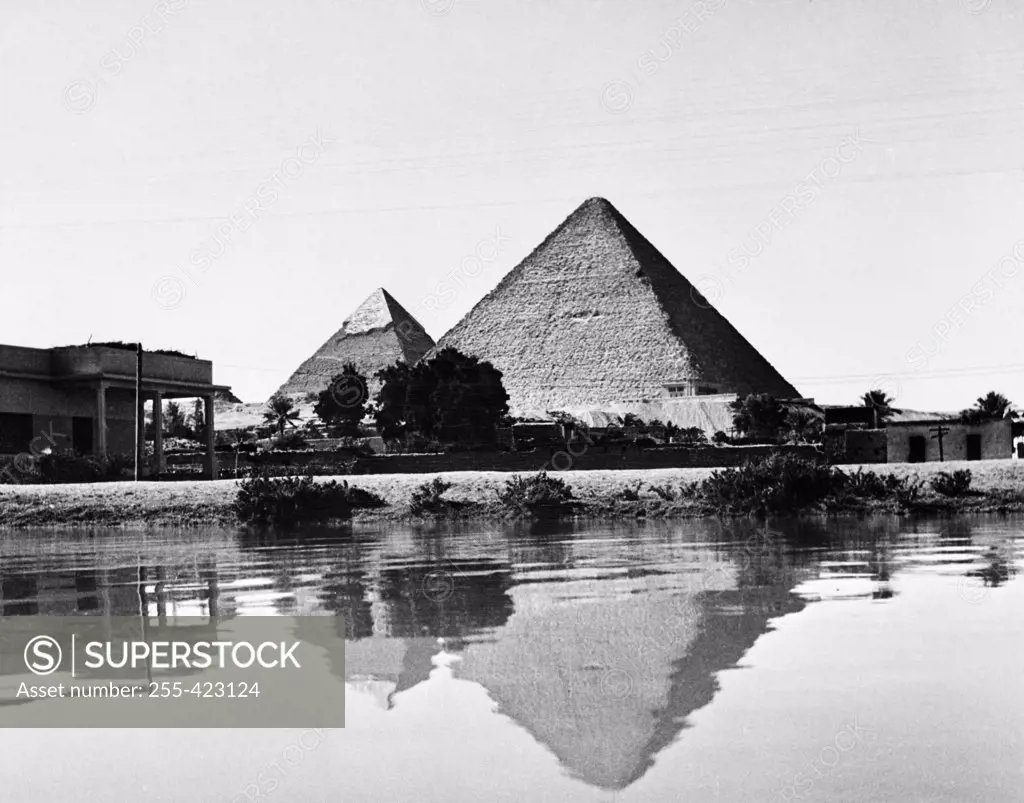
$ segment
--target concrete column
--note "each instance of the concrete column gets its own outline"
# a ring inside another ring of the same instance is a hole
[[[163,424],[162,417],[162,408],[163,396],[161,392],[154,393],[153,408],[154,438],[154,457],[155,473],[159,475],[163,474],[165,469],[164,461],[163,440],[162,428]]]
[[[107,431],[106,408],[106,386],[101,382],[96,389],[96,407],[95,426],[96,434],[94,446],[94,450],[95,454],[101,457],[107,457]]]
[[[204,470],[211,479],[217,479],[216,467],[215,442],[215,420],[214,397],[210,395],[204,397],[206,426],[206,453],[204,465]]]
[[[146,467],[147,467],[145,443],[145,409],[146,397],[144,393],[140,393],[138,397],[136,427],[137,431],[136,436],[137,441],[136,446],[136,452],[140,467],[139,476],[141,477],[147,474]]]

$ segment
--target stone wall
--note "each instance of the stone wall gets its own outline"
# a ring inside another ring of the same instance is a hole
[[[780,452],[824,463],[824,454],[812,446],[763,446],[694,448],[678,447],[646,448],[594,447],[583,450],[581,445],[573,448],[577,456],[555,450],[537,450],[529,452],[463,452],[443,454],[385,455],[355,458],[346,454],[297,452],[263,456],[261,463],[268,465],[285,465],[301,470],[307,467],[323,470],[333,465],[340,468],[355,459],[355,473],[370,474],[439,473],[465,471],[486,471],[531,473],[536,471],[642,469],[738,466],[748,460],[767,456],[774,452]],[[198,456],[168,456],[168,463],[176,465],[202,460]],[[221,467],[234,466],[234,456],[223,452],[220,456]],[[252,465],[243,453],[239,460],[239,466]]]
[[[887,438],[885,429],[850,429],[845,432],[845,453],[844,462],[855,464],[868,463],[887,463]]]

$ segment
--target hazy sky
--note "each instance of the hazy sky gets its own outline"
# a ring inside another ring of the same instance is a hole
[[[0,261],[4,286],[0,342],[41,347],[115,338],[186,351],[215,361],[215,377],[247,401],[264,400],[376,286],[384,286],[438,338],[587,196],[610,199],[802,393],[824,402],[848,402],[879,383],[909,408],[958,410],[992,387],[1024,404],[1024,356],[1020,356],[1024,279],[1024,14],[1011,0],[708,0],[704,2],[532,0],[294,0],[103,0],[33,3],[0,0]]]

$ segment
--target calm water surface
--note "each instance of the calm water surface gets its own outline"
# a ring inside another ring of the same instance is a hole
[[[993,517],[923,523],[891,519],[774,526],[769,536],[753,524],[542,525],[304,532],[302,539],[221,531],[63,534],[45,531],[0,536],[0,603],[3,615],[84,614],[223,615],[332,614],[346,619],[347,724],[310,749],[295,750],[301,730],[5,730],[0,737],[0,801],[62,801],[242,801],[260,777],[267,801],[820,801],[1019,801],[1024,799],[1024,584],[1024,518]]]

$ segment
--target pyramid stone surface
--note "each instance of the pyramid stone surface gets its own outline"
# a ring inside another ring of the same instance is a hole
[[[581,205],[438,342],[436,350],[450,346],[491,362],[502,372],[512,411],[547,410],[665,397],[667,382],[686,380],[714,385],[723,393],[767,392],[781,397],[799,397],[798,393],[746,339],[695,290],[691,285],[607,200],[593,197]]]
[[[378,371],[398,361],[414,363],[433,346],[434,342],[419,323],[384,288],[378,288],[344,321],[342,327],[305,361],[279,389],[278,394],[301,398],[310,393],[318,393],[328,387],[333,376],[340,374],[345,363],[352,362],[367,377],[371,398],[379,388],[373,376]]]

